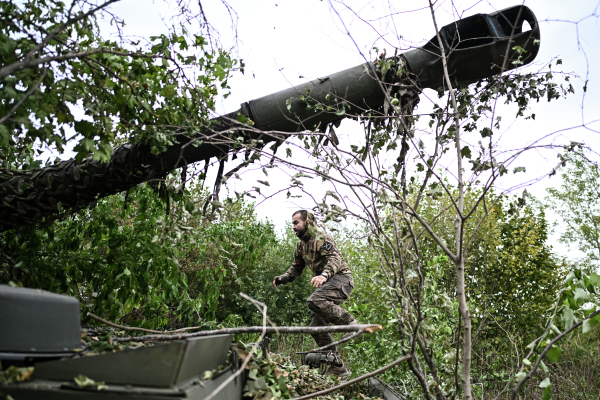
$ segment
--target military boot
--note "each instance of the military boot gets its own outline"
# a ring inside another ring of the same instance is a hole
[[[343,362],[341,363],[343,364],[333,364],[329,369],[326,374],[327,375],[334,375],[340,377],[346,377],[350,375],[350,371],[346,368]]]

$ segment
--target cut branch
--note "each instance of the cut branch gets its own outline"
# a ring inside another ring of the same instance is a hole
[[[236,334],[247,333],[259,333],[266,329],[266,333],[312,333],[335,332],[353,332],[358,331],[371,332],[375,332],[383,329],[381,325],[357,324],[359,325],[343,325],[316,327],[265,327],[259,326],[235,328],[229,328],[217,330],[202,331],[198,332],[176,335],[168,335],[164,334],[158,335],[147,335],[132,337],[113,338],[113,342],[142,341],[178,340],[197,337],[216,335]]]
[[[117,324],[104,319],[92,313],[88,312],[87,315],[92,318],[109,326],[119,329],[129,331],[140,331],[144,332],[160,334],[171,333],[176,333],[183,332],[191,330],[199,329],[199,326],[193,327],[189,327],[168,331],[160,331],[154,330],[138,327],[134,327],[123,325]]]

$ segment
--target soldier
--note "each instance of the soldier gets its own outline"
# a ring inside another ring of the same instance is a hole
[[[286,273],[275,278],[273,282],[274,287],[291,282],[300,276],[307,265],[314,275],[310,282],[317,289],[307,300],[307,305],[311,312],[311,326],[344,325],[354,325],[358,323],[351,314],[339,306],[350,297],[354,286],[353,278],[350,270],[330,235],[317,226],[314,216],[311,212],[304,210],[297,210],[292,217],[292,227],[299,240],[294,255],[294,261]],[[343,377],[350,374],[338,353],[336,346],[329,346],[326,350],[332,350],[336,359],[327,373]],[[319,347],[334,343],[330,333],[316,333],[312,335]]]

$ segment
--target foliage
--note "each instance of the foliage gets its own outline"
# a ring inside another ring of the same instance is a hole
[[[206,124],[219,88],[226,89],[229,72],[238,65],[225,50],[213,48],[203,36],[190,33],[183,17],[180,26],[172,28],[170,34],[151,37],[148,43],[122,39],[118,42],[101,38],[97,17],[112,0],[96,7],[85,1],[64,2],[57,0],[29,0],[22,2],[0,2],[0,90],[2,101],[0,107],[0,158],[3,168],[31,169],[41,165],[33,159],[42,152],[40,144],[49,146],[62,153],[69,142],[76,141],[75,152],[79,161],[89,155],[101,161],[107,161],[116,141],[147,142],[155,154],[162,152],[171,141],[173,133],[191,133]],[[124,22],[108,12],[109,19],[117,26],[122,26]],[[83,115],[74,111],[83,108]]]
[[[372,343],[365,346],[361,355],[390,361],[400,355],[414,355],[407,363],[414,384],[405,389],[406,396],[421,393],[425,398],[442,400],[462,394],[467,400],[472,398],[471,376],[474,345],[482,334],[488,339],[499,339],[510,324],[510,330],[523,329],[521,341],[537,335],[564,272],[557,268],[560,263],[546,244],[547,226],[543,210],[523,209],[524,198],[505,204],[505,194],[494,192],[495,181],[510,172],[509,168],[525,150],[504,151],[495,134],[504,122],[496,113],[496,105],[503,102],[516,110],[516,118],[536,118],[529,106],[543,99],[554,101],[574,92],[569,75],[552,71],[553,61],[535,73],[496,75],[470,86],[439,93],[440,99],[424,123],[412,115],[420,94],[398,88],[413,87],[413,78],[400,60],[395,60],[393,79],[380,75],[389,96],[383,107],[354,115],[366,126],[360,145],[336,143],[330,127],[331,146],[318,132],[305,135],[297,147],[314,158],[314,166],[299,166],[281,158],[280,163],[299,170],[292,180],[292,187],[302,189],[300,179],[318,177],[332,187],[315,207],[324,221],[337,221],[352,214],[365,224],[366,249],[373,254],[369,270],[380,270],[369,296],[379,300],[374,306],[380,319],[396,321],[397,336],[382,336],[388,353]],[[377,54],[376,65],[384,65],[385,53]],[[363,311],[362,304],[352,304],[353,311]],[[513,173],[525,172],[524,167],[515,167]],[[450,168],[447,163],[450,157],[456,164]]]
[[[95,208],[81,211],[71,217],[40,229],[27,228],[3,233],[0,237],[3,247],[0,280],[5,283],[12,281],[24,286],[41,288],[78,297],[85,306],[81,312],[91,311],[110,320],[151,328],[205,323],[217,319],[217,306],[224,297],[235,298],[241,289],[239,276],[251,274],[259,260],[263,258],[270,242],[276,241],[273,227],[268,223],[258,223],[251,206],[241,202],[228,202],[213,222],[203,216],[196,203],[201,203],[206,197],[200,186],[191,184],[187,186],[185,199],[174,203],[170,213],[166,214],[165,203],[156,192],[147,185],[139,186],[125,195],[116,195],[100,200]],[[229,314],[223,311],[222,318]]]
[[[588,160],[585,155],[574,152],[568,153],[564,158],[564,165],[561,175],[562,182],[560,187],[551,187],[547,189],[549,195],[546,199],[551,209],[559,215],[562,221],[560,241],[569,247],[576,244],[579,251],[585,254],[585,258],[582,262],[592,268],[597,268],[600,260],[600,207],[598,202],[600,182],[600,174],[598,170],[598,166]]]
[[[520,370],[516,375],[518,385],[513,389],[514,395],[518,393],[523,384],[537,372],[538,368],[547,376],[539,385],[543,392],[543,400],[549,399],[552,395],[552,382],[549,376],[549,370],[544,361],[552,363],[559,361],[563,352],[562,347],[559,340],[573,332],[575,328],[582,327],[581,331],[584,335],[600,323],[600,303],[592,301],[600,292],[600,276],[595,273],[588,274],[577,268],[568,274],[557,297],[557,302],[553,313],[548,319],[543,334],[530,343],[527,347],[529,352],[522,362]]]
[[[544,320],[546,311],[554,302],[554,295],[566,273],[566,265],[560,261],[547,244],[548,226],[544,208],[535,202],[519,206],[519,199],[504,197],[493,204],[477,210],[465,225],[465,236],[469,238],[468,257],[465,263],[467,287],[467,298],[472,307],[477,329],[489,338],[497,340],[506,334],[497,326],[513,331],[519,331],[523,336],[535,334],[536,329]],[[421,213],[426,220],[431,221],[439,235],[447,242],[452,241],[452,216],[447,214],[439,215],[440,211],[452,205],[447,195],[425,198],[421,204]],[[455,296],[455,272],[448,264],[441,279],[441,287],[450,298]],[[438,250],[435,242],[425,236],[420,243],[420,251],[426,259],[434,259]],[[467,190],[465,194],[465,207],[470,207],[481,196],[477,190]]]
[[[314,289],[309,283],[311,277],[309,269],[297,280],[277,289],[273,288],[272,283],[274,277],[280,275],[286,271],[292,263],[294,251],[298,239],[291,228],[291,224],[287,223],[285,228],[276,239],[270,242],[264,254],[252,268],[240,275],[240,290],[267,305],[269,318],[277,325],[310,325],[309,312],[306,306],[306,300]],[[234,312],[242,316],[247,323],[253,325],[260,325],[263,317],[254,306],[236,296],[231,296],[222,299],[223,313]]]
[[[561,347],[563,351],[560,358],[557,362],[548,365],[549,372],[548,375],[550,381],[553,382],[553,391],[556,398],[567,398],[576,400],[592,398],[600,392],[600,328],[597,326],[585,334],[581,333],[576,334]],[[535,391],[538,391],[535,385],[531,385]],[[538,377],[537,381],[541,381],[543,377]]]
[[[355,376],[384,365],[403,353],[415,356],[409,362],[382,375],[409,397],[445,398],[471,394],[471,377],[483,385],[495,380],[514,386],[514,396],[519,395],[528,379],[541,377],[542,399],[549,399],[555,381],[544,361],[558,362],[564,350],[557,342],[580,326],[585,334],[600,321],[596,301],[600,278],[589,271],[573,270],[560,285],[566,269],[547,244],[547,224],[543,207],[525,206],[523,198],[512,202],[491,189],[523,151],[504,152],[497,143],[502,119],[494,113],[499,100],[515,107],[517,118],[536,118],[529,105],[545,98],[550,102],[574,92],[569,75],[552,72],[552,62],[536,73],[496,76],[441,97],[426,122],[411,116],[420,92],[401,59],[385,59],[385,52],[374,63],[385,85],[389,70],[395,78],[383,107],[353,116],[344,103],[337,114],[361,118],[366,125],[364,142],[343,147],[332,128],[303,135],[299,148],[310,154],[315,164],[293,175],[291,188],[302,191],[301,179],[314,176],[350,186],[360,210],[349,209],[340,194],[330,190],[316,208],[326,223],[354,213],[363,223],[348,239],[339,241],[356,277],[355,293],[346,306],[362,322],[382,322],[386,331],[356,340],[343,347]],[[305,278],[276,291],[270,281],[289,266],[296,239],[289,228],[278,237],[271,223],[258,221],[251,205],[241,201],[213,202],[213,212],[206,213],[209,195],[198,182],[181,182],[171,175],[163,182],[136,187],[127,193],[100,200],[97,206],[36,230],[24,228],[0,235],[0,281],[78,296],[88,309],[109,319],[150,328],[165,327],[258,324],[259,311],[236,295],[242,291],[267,304],[271,320],[277,324],[306,324],[308,313],[303,304],[311,289]],[[32,169],[41,164],[33,159],[40,143],[62,151],[74,129],[78,161],[89,155],[106,161],[114,145],[123,141],[147,143],[155,155],[163,151],[177,133],[193,134],[206,125],[219,88],[227,90],[227,77],[237,65],[227,52],[210,46],[202,36],[190,34],[184,23],[168,35],[152,37],[147,44],[102,39],[95,19],[98,12],[84,2],[32,1],[0,4],[0,80],[1,94],[0,151],[4,168]],[[569,223],[563,241],[577,240],[592,262],[597,262],[596,204],[598,171],[576,157],[574,167],[564,173],[564,187],[550,190],[554,208]],[[252,364],[248,394],[285,397],[292,395],[285,379],[294,371],[278,371],[273,360],[263,359]],[[456,181],[450,185],[446,160],[452,147],[456,152]],[[324,105],[306,103],[308,107],[324,111]],[[273,155],[269,163],[288,162]],[[471,163],[467,179],[463,161]],[[522,367],[509,369],[507,360]],[[246,148],[248,156],[258,140]],[[72,111],[81,106],[85,116]],[[513,174],[526,171],[517,165]],[[483,355],[473,362],[472,354]]]
[[[306,365],[297,365],[287,356],[273,353],[263,354],[262,349],[258,349],[255,355],[249,363],[247,369],[249,370],[248,377],[244,391],[244,395],[255,399],[289,399],[327,389],[339,384],[341,379],[333,376],[324,377],[320,375],[316,369],[311,369]],[[332,400],[355,399],[369,400],[371,398],[364,395],[366,388],[360,384],[355,384],[316,398],[323,400]],[[237,350],[242,360],[247,357],[248,347],[243,343],[238,341]]]
[[[13,365],[9,367],[5,370],[0,371],[0,383],[4,384],[7,383],[22,382],[27,381],[31,379],[34,371],[34,367],[24,367],[20,368]]]

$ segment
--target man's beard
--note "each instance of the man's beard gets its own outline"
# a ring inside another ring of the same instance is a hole
[[[303,230],[295,232],[296,236],[301,239],[303,237],[307,230],[306,226]]]

